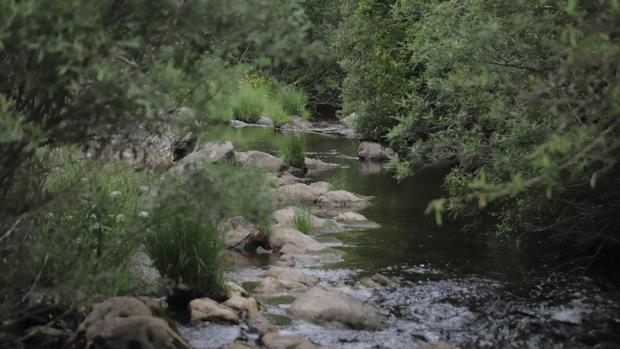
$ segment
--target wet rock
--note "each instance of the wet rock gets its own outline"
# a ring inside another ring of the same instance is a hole
[[[295,269],[283,267],[273,267],[262,275],[265,277],[259,282],[256,288],[257,293],[270,294],[283,292],[291,290],[296,290],[305,289],[318,283],[318,278],[311,277],[300,271]]]
[[[248,167],[261,168],[265,168],[271,171],[277,171],[282,168],[283,164],[282,160],[271,155],[263,152],[255,151],[249,151],[245,152],[235,152],[235,158],[237,162],[243,166]]]
[[[394,152],[391,148],[385,147],[378,143],[366,142],[362,142],[357,149],[357,155],[361,160],[382,161],[389,160],[392,155],[393,157]]]
[[[357,329],[377,330],[383,328],[388,320],[385,317],[374,304],[364,302],[334,290],[329,290],[319,287],[314,287],[296,299],[289,309],[289,312],[294,316],[318,323],[334,323]]]
[[[87,331],[87,343],[85,348],[109,349],[124,348],[161,349],[181,349],[190,348],[183,338],[171,329],[166,321],[161,319],[149,316],[131,316],[133,317],[108,319],[103,321],[96,331]]]
[[[205,164],[218,162],[226,160],[234,160],[234,149],[233,145],[230,141],[220,142],[214,141],[200,147],[181,159],[171,168],[162,175],[163,180],[177,176],[186,176],[204,168]]]
[[[248,311],[246,321],[247,325],[252,329],[261,334],[265,334],[275,332],[279,331],[278,330],[277,326],[273,325],[260,311],[253,309]]]
[[[276,265],[283,267],[287,267],[304,266],[302,267],[314,266],[324,264],[331,264],[343,261],[341,253],[334,253],[322,253],[313,255],[305,254],[299,254],[291,253],[282,255]]]
[[[318,199],[320,195],[326,192],[326,189],[316,186],[311,186],[304,183],[296,183],[292,184],[286,185],[280,187],[276,189],[276,196],[282,201],[290,202],[294,202],[299,201],[309,203],[314,203]]]
[[[358,148],[358,158],[365,160],[378,161],[382,161],[389,160],[390,157],[394,155],[394,151],[391,148],[385,147],[377,143],[369,142],[362,142]]]
[[[301,337],[297,337],[285,336],[275,332],[264,334],[261,338],[261,342],[269,349],[318,349],[325,348],[316,345],[312,343]]]
[[[247,342],[235,341],[235,342],[228,345],[229,346],[224,347],[224,349],[253,349],[257,348],[256,346]]]
[[[285,173],[280,176],[276,176],[275,174],[268,174],[268,176],[273,183],[277,186],[280,186],[298,183],[303,180],[295,176]]]
[[[316,204],[323,207],[332,208],[362,208],[368,206],[370,203],[370,198],[355,194],[347,191],[342,190],[333,191],[325,192],[321,193],[316,200]]]
[[[336,220],[339,222],[348,223],[353,223],[368,222],[368,219],[362,215],[354,212],[343,212],[345,213],[341,213],[336,216]]]
[[[256,301],[253,297],[244,297],[234,294],[224,302],[222,304],[236,310],[241,311],[258,310],[258,305]]]
[[[188,306],[192,322],[212,320],[213,321],[222,321],[235,323],[239,323],[239,316],[235,310],[225,305],[220,304],[213,300],[208,298],[199,298],[191,301]]]
[[[326,247],[311,237],[297,230],[290,228],[273,226],[269,235],[269,245],[273,248],[280,249],[286,245],[291,245],[306,253],[309,252],[315,252],[324,250]]]
[[[233,248],[239,250],[244,250],[249,251],[256,247],[260,239],[260,232],[257,226],[251,223],[241,216],[238,216],[230,219],[227,223],[225,228],[224,241],[227,248]]]
[[[270,127],[274,126],[274,124],[272,120],[270,118],[266,117],[260,117],[256,122],[257,125],[265,126]]]
[[[96,348],[132,348],[136,347],[145,348],[187,348],[191,347],[169,326],[167,321],[154,316],[150,307],[139,299],[128,297],[114,297],[96,305],[78,329],[75,336],[71,341],[75,347]]]
[[[294,227],[295,225],[294,220],[295,214],[299,208],[292,206],[290,206],[283,209],[274,212],[273,217],[275,223],[281,226],[286,227]],[[311,214],[308,214],[313,228],[317,229],[323,226],[326,222],[326,220],[317,217]]]
[[[234,119],[230,121],[230,123],[233,127],[238,128],[243,128],[249,126],[247,123],[240,120],[239,120]]]
[[[229,297],[236,294],[237,295],[244,297],[248,297],[248,293],[246,292],[244,288],[235,283],[231,281],[225,281],[225,286],[228,291],[228,293]]]
[[[286,169],[286,174],[296,177],[301,178],[305,177],[308,171],[308,167],[302,166],[304,164],[300,164],[298,165],[303,167],[299,167],[289,166],[287,170]]]
[[[417,349],[459,349],[458,347],[452,346],[447,343],[443,342],[440,342],[436,343],[424,343],[418,346],[417,345]]]
[[[315,159],[306,157],[305,160],[305,164],[308,169],[314,171],[324,171],[333,169],[338,167],[338,165],[336,164],[331,163],[327,163],[319,159]]]

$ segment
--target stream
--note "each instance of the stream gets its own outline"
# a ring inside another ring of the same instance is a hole
[[[359,299],[374,301],[389,317],[389,327],[375,332],[321,326],[288,317],[286,310],[292,301],[289,296],[272,299],[258,299],[267,305],[266,315],[279,327],[282,334],[300,336],[330,348],[411,348],[422,342],[445,342],[463,348],[619,348],[610,343],[620,343],[620,296],[614,286],[593,278],[569,273],[540,273],[540,268],[554,262],[546,254],[534,248],[519,251],[514,243],[493,235],[462,230],[463,222],[449,221],[438,227],[433,218],[424,212],[429,201],[444,194],[441,184],[447,169],[426,169],[399,183],[380,164],[360,162],[357,158],[358,140],[336,135],[307,134],[307,156],[338,164],[337,169],[310,175],[311,181],[343,181],[345,190],[374,197],[371,206],[358,212],[382,226],[376,229],[358,230],[322,235],[316,238],[330,247],[344,252],[342,262],[305,268],[306,274],[319,277],[322,285],[334,287]],[[240,128],[216,127],[207,135],[208,139],[232,140],[236,150],[258,150],[277,155],[286,135],[267,128],[252,127]],[[241,327],[218,324],[207,324],[199,326],[180,326],[181,332],[196,348],[218,348],[240,338],[252,341],[258,337]],[[399,288],[375,290],[355,287],[356,281],[378,272],[399,282]],[[268,268],[268,261],[260,259],[253,266],[232,269],[228,275],[257,277]]]

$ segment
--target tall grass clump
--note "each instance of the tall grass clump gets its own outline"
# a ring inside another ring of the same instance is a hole
[[[152,257],[155,266],[172,284],[172,298],[182,301],[197,297],[208,296],[217,298],[223,295],[223,273],[226,266],[223,259],[224,245],[221,230],[227,220],[235,216],[242,216],[251,222],[256,223],[265,235],[268,230],[275,205],[267,190],[267,183],[261,173],[224,166],[219,168],[214,166],[200,169],[190,175],[179,178],[168,178],[162,188],[152,207],[152,216],[146,241],[147,250]]]
[[[290,135],[285,142],[282,149],[284,165],[295,167],[301,168],[305,166],[305,159],[306,143],[305,136],[301,133],[294,132],[290,134]]]
[[[296,229],[305,234],[307,234],[312,231],[313,225],[312,227],[311,213],[306,209],[296,208],[294,213],[293,222]]]
[[[232,112],[235,119],[250,123],[253,123],[257,122],[264,112],[269,100],[268,93],[262,88],[245,84],[241,84],[238,91],[233,98],[232,105]]]
[[[150,181],[146,173],[138,173],[120,164],[105,164],[87,159],[82,153],[72,148],[50,150],[42,150],[19,171],[19,176],[9,190],[8,197],[21,205],[14,205],[13,209],[29,212],[11,224],[12,233],[2,239],[0,249],[0,284],[7,301],[13,295],[25,295],[29,292],[42,288],[59,301],[73,304],[87,302],[92,295],[110,296],[128,294],[140,287],[131,270],[132,258],[142,240],[140,216],[142,191],[139,189]],[[38,192],[37,197],[27,193]]]
[[[308,102],[308,98],[305,92],[301,90],[291,86],[287,86],[279,89],[276,94],[276,99],[282,107],[287,114],[292,115],[297,115],[305,119],[309,118],[309,115],[306,109],[306,106]]]
[[[284,111],[281,105],[273,101],[271,101],[268,106],[265,112],[265,115],[270,118],[273,122],[275,128],[279,128],[288,123],[292,122],[292,117]]]

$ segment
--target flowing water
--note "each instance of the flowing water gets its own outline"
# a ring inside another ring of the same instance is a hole
[[[333,247],[345,252],[343,262],[306,269],[307,274],[320,276],[323,284],[336,287],[359,298],[373,301],[390,314],[390,327],[378,332],[335,329],[288,318],[285,312],[292,299],[284,299],[270,303],[268,313],[286,335],[300,335],[331,348],[409,348],[422,341],[443,341],[465,348],[588,348],[620,342],[620,296],[614,287],[602,281],[568,273],[539,273],[543,266],[555,262],[533,246],[526,251],[517,249],[515,244],[492,235],[460,230],[465,222],[447,222],[441,227],[436,225],[433,218],[424,212],[429,201],[444,194],[441,185],[445,169],[426,169],[399,183],[381,165],[360,162],[356,157],[358,143],[355,139],[336,136],[309,134],[307,140],[308,156],[339,164],[339,168],[312,176],[312,180],[343,181],[346,190],[360,194],[374,196],[373,205],[359,213],[380,224],[382,228],[333,234],[325,240]],[[259,150],[278,155],[280,145],[286,136],[265,128],[252,128],[239,129],[223,128],[213,130],[206,138],[232,140],[237,150]],[[253,337],[241,328],[219,325],[211,325],[196,329],[183,328],[183,332],[199,347],[218,347],[240,336]],[[399,280],[401,286],[394,291],[360,289],[353,286],[360,277],[380,273]],[[260,267],[254,267],[240,272],[261,274]]]

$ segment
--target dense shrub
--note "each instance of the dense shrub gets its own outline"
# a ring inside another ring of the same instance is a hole
[[[277,92],[276,99],[283,109],[289,115],[295,115],[300,116],[305,119],[307,119],[309,115],[306,109],[307,99],[306,94],[302,91],[293,87],[289,86],[281,87]]]
[[[259,120],[265,110],[266,107],[269,102],[269,97],[267,93],[263,88],[251,86],[252,85],[242,84],[237,93],[233,98],[233,104],[232,108],[234,117],[238,120],[250,123],[254,123]]]
[[[224,247],[220,229],[224,221],[235,216],[242,216],[258,225],[263,235],[268,233],[275,204],[268,192],[267,182],[261,173],[230,167],[208,167],[181,178],[166,177],[159,194],[154,200],[146,246],[160,272],[176,285],[189,290],[192,297],[208,295],[219,296],[222,290],[224,265],[222,255]]]
[[[613,213],[618,207],[618,169],[620,92],[617,76],[620,53],[617,30],[620,24],[620,12],[616,1],[459,1],[348,1],[348,15],[340,29],[345,38],[352,38],[345,51],[344,66],[348,73],[344,86],[345,111],[358,113],[353,123],[366,137],[381,138],[386,136],[399,151],[399,159],[394,163],[399,177],[407,176],[421,159],[431,160],[450,159],[458,163],[445,180],[450,196],[433,202],[428,208],[439,212],[447,208],[453,215],[467,216],[469,221],[486,214],[497,217],[499,233],[537,234],[546,233],[557,239],[596,250],[617,244],[618,221]]]
[[[22,170],[7,196],[24,206],[39,207],[39,211],[29,215],[22,215],[12,227],[13,231],[1,241],[0,262],[3,271],[0,276],[0,286],[4,299],[0,299],[4,306],[12,307],[19,303],[11,304],[12,296],[22,296],[29,290],[43,287],[50,290],[50,294],[65,302],[83,302],[93,295],[119,295],[126,294],[140,286],[131,271],[131,257],[135,254],[143,236],[141,232],[141,187],[148,184],[149,178],[143,173],[138,173],[119,164],[103,164],[87,159],[76,149],[41,150]],[[36,197],[29,193],[37,193]]]

